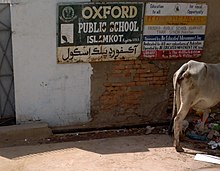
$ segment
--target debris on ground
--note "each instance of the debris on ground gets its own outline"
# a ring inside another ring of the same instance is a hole
[[[211,149],[213,150],[216,149],[220,149],[220,120],[216,119],[217,114],[215,113],[211,113],[205,124],[203,129],[201,129],[201,125],[202,121],[201,119],[202,117],[201,113],[199,116],[195,116],[189,123],[185,132],[186,137],[191,138],[189,139],[196,140],[206,142],[207,146]],[[183,123],[183,127],[184,129],[184,125]],[[183,122],[186,123],[186,122],[187,121]]]
[[[137,127],[129,128],[112,129],[104,130],[97,130],[91,131],[77,132],[60,134],[56,134],[48,139],[44,139],[39,142],[40,144],[58,142],[78,141],[97,139],[104,138],[109,138],[121,136],[135,136],[139,135],[158,134],[168,134],[168,130],[167,126],[154,126],[156,127],[150,126],[145,126],[147,127],[135,128]]]
[[[155,127],[148,126],[147,125],[145,134],[148,135],[146,134],[151,134]]]
[[[207,136],[204,135],[200,135],[194,131],[190,131],[186,133],[187,137],[188,137],[195,140],[207,141],[208,140]]]

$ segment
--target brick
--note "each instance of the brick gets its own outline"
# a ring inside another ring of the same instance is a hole
[[[114,70],[110,73],[113,74],[118,74],[122,73],[122,70]],[[108,73],[108,75],[109,75],[109,74]]]
[[[133,96],[136,95],[134,96],[139,96],[144,94],[144,91],[132,91],[128,93]]]
[[[104,83],[103,86],[107,87],[111,87],[111,83]]]
[[[132,105],[128,103],[124,103],[119,106],[122,107],[126,109],[127,108],[132,108],[130,107],[134,108],[138,108],[140,105],[139,101],[138,103],[136,103],[132,104]]]
[[[125,73],[124,76],[127,77],[131,77],[131,73]]]
[[[114,91],[114,88],[110,86],[108,86],[107,88],[106,86],[106,91]]]
[[[148,60],[142,60],[142,64],[148,64],[150,67],[150,65],[154,65],[155,64],[151,64]]]
[[[169,70],[165,69],[162,71],[167,74],[169,72],[167,71]]]
[[[119,87],[115,87],[109,86],[107,88],[106,86],[106,91],[111,91],[109,92],[114,91],[118,91]]]
[[[153,77],[155,75],[152,73],[141,73],[140,76],[140,78]]]
[[[142,64],[142,61],[140,60],[135,60],[135,64]]]
[[[137,71],[135,72],[140,73],[146,73],[146,69],[137,69]]]
[[[157,72],[153,74],[155,77],[159,76],[163,76],[164,75],[163,72],[159,71],[160,72]]]
[[[134,65],[125,65],[125,69],[133,69],[134,67]]]
[[[108,96],[113,94],[115,94],[109,91],[107,91],[102,94],[104,96]]]
[[[136,82],[136,85],[139,86],[146,86],[150,84],[147,82]]]
[[[100,97],[100,99],[101,101],[106,100],[110,100],[115,99],[115,97],[111,95],[105,96],[107,95],[104,95]]]
[[[126,113],[134,114],[132,113],[136,112],[136,109],[130,108],[126,110]]]
[[[123,102],[126,104],[131,104],[129,105],[134,104],[139,104],[140,103],[139,99],[130,99],[126,98]]]
[[[154,77],[148,77],[147,80],[150,81],[154,79]]]
[[[155,83],[155,81],[153,80],[148,80],[147,84],[148,83],[150,85],[154,85]]]
[[[150,65],[148,64],[141,64],[141,68],[146,69],[150,69]]]
[[[103,113],[103,111],[108,111],[108,112],[116,106],[117,105],[106,104],[104,106],[103,104],[101,108],[100,106],[99,113]]]
[[[140,78],[139,77],[135,77],[134,76],[133,81],[138,82],[136,81],[140,81]]]
[[[129,60],[131,61],[118,61],[117,64],[121,65],[125,65],[134,64],[135,63],[134,60]]]
[[[157,84],[160,85],[164,85],[166,83],[163,81],[159,81],[161,80],[157,81]]]
[[[160,69],[154,65],[150,65],[150,70],[154,71],[155,72],[159,70],[162,70]]]
[[[162,81],[154,81],[156,80],[152,81],[151,80],[150,85],[164,85],[164,82]]]
[[[125,69],[125,66],[123,65],[117,65],[112,68],[115,70],[121,70]]]
[[[154,82],[155,81],[160,80],[160,77],[153,77]]]
[[[144,82],[150,81],[148,79],[148,78],[141,77],[140,79],[139,77],[139,81]]]
[[[136,69],[130,69],[129,71],[131,74],[135,74],[136,73]]]
[[[110,75],[109,73],[109,76],[114,77],[123,77],[125,75],[121,73],[113,73]]]
[[[154,88],[159,88],[164,87],[164,85],[154,85]]]
[[[135,86],[136,85],[135,82],[128,82],[130,83],[125,83],[127,84],[125,85],[130,87],[131,86]]]
[[[115,99],[110,99],[112,100],[106,99],[102,100],[99,102],[103,104],[110,106],[108,105],[115,106],[117,104],[117,100]]]
[[[121,92],[123,92],[127,90],[127,87],[125,82],[124,86],[117,87],[119,88],[117,89]]]
[[[126,61],[126,65],[130,64],[134,65],[135,63],[135,61],[133,60],[129,60],[131,61]]]
[[[124,83],[112,83],[110,84],[114,87],[117,87],[124,86]]]
[[[125,85],[128,81],[129,82],[133,81],[133,77],[129,76],[125,77],[125,75],[121,76],[123,77],[108,77],[108,81],[112,83],[113,85],[114,83],[119,84],[120,83]],[[115,86],[114,84],[113,86]],[[117,84],[116,86],[118,86]]]
[[[160,77],[160,79],[158,80],[165,81],[168,79],[166,77]]]
[[[133,65],[134,70],[135,69],[137,69],[141,68],[141,65],[140,64],[137,64]]]
[[[139,96],[137,95],[126,95],[124,96],[125,100],[138,100]]]
[[[139,73],[135,73],[134,77],[137,78],[141,77],[140,76],[140,74]]]

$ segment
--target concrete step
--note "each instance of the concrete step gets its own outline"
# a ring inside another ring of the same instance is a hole
[[[49,128],[47,123],[41,122],[30,122],[32,123],[20,124],[21,125],[4,126],[0,127],[0,144],[4,144],[8,142],[17,141],[26,141],[43,139],[52,136],[52,130]]]

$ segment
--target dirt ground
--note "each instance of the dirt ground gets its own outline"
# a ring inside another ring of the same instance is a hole
[[[195,155],[198,153],[202,153],[207,152],[207,149],[197,143],[194,143],[185,141],[183,144],[185,151],[184,153],[177,153],[172,146],[172,138],[165,134],[150,134],[148,135],[126,136],[120,136],[114,137],[89,140],[67,141],[65,137],[61,136],[59,138],[49,139],[47,143],[23,145],[8,147],[4,147],[0,148],[0,171],[77,171],[132,171],[130,170],[139,171],[175,171],[204,170],[220,170],[220,165],[203,162],[194,160]],[[67,142],[59,142],[53,143],[58,139],[63,139]]]

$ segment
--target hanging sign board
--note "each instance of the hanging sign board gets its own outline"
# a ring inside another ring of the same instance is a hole
[[[146,3],[145,14],[144,19],[143,42],[143,47],[142,51],[143,57],[157,59],[166,59],[189,58],[195,58],[201,56],[203,49],[204,44],[205,32],[207,17],[207,5],[203,3]]]
[[[99,61],[104,61],[125,60],[136,59],[141,54],[142,28],[143,9],[144,7],[143,3],[120,3],[80,3],[76,4],[70,3],[58,4],[58,11],[57,48],[57,59],[58,63],[88,62]]]

